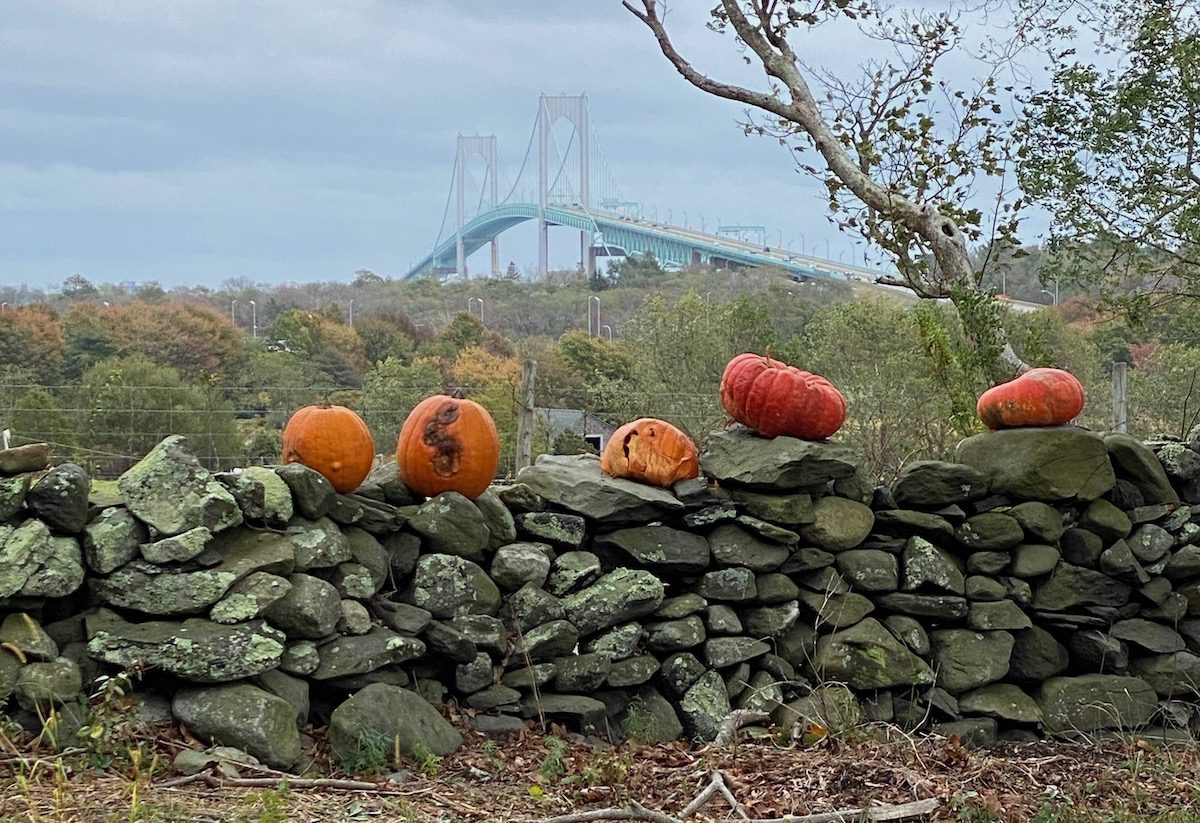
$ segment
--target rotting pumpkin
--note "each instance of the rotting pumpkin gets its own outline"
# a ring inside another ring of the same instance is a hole
[[[436,395],[424,400],[415,407],[406,419],[398,438],[396,452],[397,466],[400,477],[411,490],[426,497],[431,497],[453,490],[473,500],[485,491],[494,478],[499,464],[500,448],[499,438],[494,421],[486,409],[476,402],[458,396]]]
[[[629,479],[655,486],[668,488],[680,481],[699,476],[699,461],[696,446],[686,434],[668,422],[653,418],[642,418],[620,426],[609,439],[601,457],[601,469],[610,476]]]
[[[788,436],[809,440],[823,440],[837,432],[846,420],[846,404],[843,395],[826,379],[764,355],[746,353],[734,357],[725,367],[720,386],[720,399],[726,411],[734,420],[743,424],[765,437]]]
[[[373,438],[366,424],[359,415],[347,407],[323,402],[298,409],[291,417],[285,427],[282,437],[282,460],[285,464],[298,462],[322,474],[339,493],[347,493],[355,490],[370,472],[375,456]]]
[[[991,430],[1025,427],[1044,427],[1064,425],[1079,415],[1084,407],[1086,396],[1081,382],[1070,372],[1055,368],[1035,368],[1010,381],[988,389],[980,397],[977,404],[977,414],[986,426]]]

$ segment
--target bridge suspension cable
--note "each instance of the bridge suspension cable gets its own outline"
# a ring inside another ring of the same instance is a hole
[[[447,197],[441,224],[438,231],[437,237],[433,244],[433,249],[436,249],[442,238],[449,212],[450,205],[453,198],[454,188],[456,176],[458,172],[457,165],[457,158],[453,165],[451,179],[448,188]]]

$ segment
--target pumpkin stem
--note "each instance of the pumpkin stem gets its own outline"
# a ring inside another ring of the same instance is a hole
[[[461,400],[465,399],[465,395],[461,387],[456,387],[451,391],[449,396],[455,399]]]

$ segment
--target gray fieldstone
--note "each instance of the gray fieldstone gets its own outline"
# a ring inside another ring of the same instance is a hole
[[[173,434],[163,440],[142,459],[118,478],[118,486],[130,512],[165,536],[179,534],[197,526],[204,526],[214,533],[241,524],[242,515],[233,496],[200,463],[187,447],[186,438]]]
[[[301,744],[296,722],[296,709],[284,699],[253,685],[243,683],[221,686],[186,689],[176,693],[172,703],[172,712],[195,736],[216,744],[237,747],[276,769],[288,769],[300,758]]]
[[[671,492],[628,480],[609,477],[601,472],[598,459],[588,455],[572,456],[540,455],[533,466],[522,469],[517,479],[530,491],[552,504],[570,512],[607,523],[643,523],[673,512],[681,512],[684,506]]]
[[[801,536],[817,547],[834,553],[857,547],[870,534],[875,522],[875,516],[869,507],[859,502],[837,497],[822,497],[814,506],[815,521],[800,528]]]
[[[710,563],[709,541],[702,536],[664,526],[647,526],[623,529],[598,537],[595,542],[598,547],[615,548],[639,564],[657,572],[685,574],[699,573],[708,570]],[[731,526],[720,526],[717,531],[735,528]],[[781,550],[785,558],[787,550]],[[713,532],[714,540],[718,532]]]
[[[775,492],[823,486],[831,481],[851,477],[857,470],[859,461],[847,447],[837,443],[805,441],[789,437],[762,438],[741,426],[732,426],[710,434],[700,457],[701,467],[704,473],[732,486],[739,486]]]
[[[977,469],[985,476],[991,491],[1026,500],[1056,501],[1061,500],[1095,500],[1112,488],[1116,480],[1104,441],[1097,435],[1069,426],[1045,428],[1020,428],[988,432],[967,438],[958,445],[956,459]]]
[[[35,483],[25,496],[25,505],[35,516],[47,524],[55,532],[74,536],[82,531],[88,520],[88,500],[90,488],[90,478],[86,470],[76,464],[66,463],[51,468]]]
[[[933,509],[982,497],[988,493],[987,480],[979,470],[967,465],[937,461],[914,461],[905,465],[891,487],[895,502],[902,507],[910,506]]]

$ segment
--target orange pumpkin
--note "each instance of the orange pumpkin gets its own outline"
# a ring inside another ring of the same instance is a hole
[[[1080,414],[1085,404],[1085,392],[1079,380],[1065,370],[1053,368],[1035,368],[1013,380],[991,388],[982,394],[977,403],[978,416],[989,429],[1056,426],[1066,424]]]
[[[667,488],[682,480],[696,478],[699,474],[699,461],[696,447],[690,438],[675,426],[663,420],[652,418],[640,418],[619,428],[609,439],[601,457],[601,469],[610,476],[634,480],[651,485]]]
[[[492,417],[484,407],[473,401],[459,397],[436,395],[424,400],[413,409],[404,423],[398,439],[396,454],[400,477],[411,490],[429,498],[453,490],[473,500],[485,491],[494,478],[499,464],[500,446],[498,434]]]
[[[846,402],[840,392],[824,378],[763,355],[748,353],[736,356],[727,364],[720,385],[721,401],[729,416],[765,437],[788,436],[809,440],[823,440],[837,432],[846,420]]]
[[[284,464],[297,462],[315,470],[327,478],[337,492],[347,493],[356,489],[371,470],[375,456],[373,438],[367,426],[360,416],[349,408],[324,402],[299,409],[289,419],[282,436],[282,457]]]

